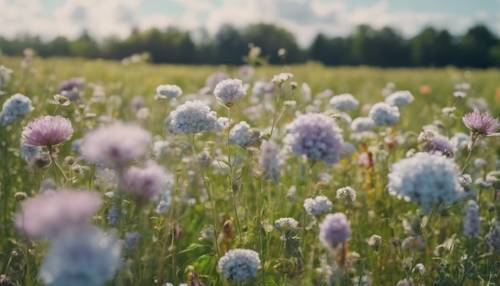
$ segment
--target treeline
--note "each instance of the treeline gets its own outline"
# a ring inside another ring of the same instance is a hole
[[[262,53],[270,64],[287,63],[298,63],[310,60],[320,61],[326,65],[369,65],[387,67],[414,66],[441,66],[452,65],[462,67],[500,67],[500,39],[484,25],[473,26],[462,35],[452,35],[446,30],[440,30],[430,27],[426,28],[412,38],[405,38],[395,29],[387,27],[378,30],[366,25],[358,26],[353,33],[344,37],[330,37],[319,33],[308,48],[300,48],[294,34],[287,30],[272,24],[255,24],[239,30],[231,25],[223,25],[214,36],[202,30],[191,32],[175,27],[170,27],[163,29],[152,28],[144,31],[134,29],[128,37],[124,39],[113,37],[98,41],[86,32],[76,39],[57,37],[49,41],[44,41],[38,36],[23,35],[11,40],[0,36],[0,50],[7,55],[21,55],[24,48],[32,48],[41,57],[74,57],[120,59],[139,53],[148,52],[153,63],[212,64],[242,64],[251,43],[261,48]],[[282,48],[286,50],[286,56],[278,55],[277,51]]]

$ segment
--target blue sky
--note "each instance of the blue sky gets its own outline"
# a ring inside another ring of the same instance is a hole
[[[239,26],[257,22],[272,22],[283,26],[295,33],[300,43],[307,44],[318,31],[332,35],[343,35],[349,33],[357,25],[365,23],[377,27],[388,25],[396,28],[406,35],[413,35],[424,26],[429,25],[448,29],[455,33],[459,33],[475,23],[485,23],[498,34],[500,30],[500,0],[0,0],[0,34],[8,36],[29,32],[48,38],[58,35],[73,37],[79,34],[84,29],[101,38],[111,35],[126,36],[132,27],[146,28],[155,26],[160,27],[175,25],[194,30],[202,27],[213,34],[223,23],[230,23]]]

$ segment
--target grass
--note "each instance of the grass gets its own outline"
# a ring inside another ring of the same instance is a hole
[[[315,95],[326,89],[339,93],[350,92],[361,102],[361,107],[350,114],[352,118],[367,115],[369,105],[382,100],[381,91],[387,82],[394,82],[398,89],[411,90],[416,101],[401,110],[401,121],[391,130],[380,129],[376,138],[356,145],[357,151],[332,167],[320,162],[312,164],[292,154],[283,167],[280,183],[263,180],[258,167],[258,146],[245,149],[226,145],[224,134],[203,134],[192,137],[165,133],[165,119],[173,108],[168,102],[154,100],[155,89],[159,84],[172,83],[181,86],[185,97],[194,98],[208,75],[219,69],[239,78],[237,67],[149,65],[141,64],[124,66],[116,62],[73,59],[36,59],[28,68],[21,68],[20,58],[1,58],[0,63],[14,70],[14,76],[0,102],[17,92],[30,96],[35,108],[28,116],[1,130],[0,185],[1,204],[0,273],[14,285],[42,285],[36,274],[49,245],[45,242],[30,241],[16,232],[11,219],[24,198],[36,196],[44,179],[51,178],[60,186],[92,189],[104,194],[113,190],[100,182],[95,167],[78,158],[68,142],[61,146],[56,158],[73,179],[66,182],[54,167],[29,167],[19,154],[20,136],[23,126],[30,120],[42,115],[61,115],[71,119],[75,132],[72,139],[77,139],[109,117],[127,121],[137,121],[155,136],[170,141],[169,152],[156,160],[175,175],[174,200],[167,214],[156,215],[153,203],[141,208],[128,198],[124,198],[125,220],[116,231],[120,237],[133,230],[142,234],[136,247],[122,252],[123,262],[121,269],[109,285],[161,285],[168,281],[177,284],[198,278],[207,285],[230,285],[216,270],[217,259],[231,248],[248,248],[258,252],[262,263],[257,278],[244,285],[327,285],[325,274],[318,271],[338,259],[319,243],[317,222],[305,213],[303,203],[305,198],[320,194],[327,196],[333,203],[332,212],[345,212],[352,230],[347,264],[335,278],[338,285],[363,285],[360,281],[367,279],[374,285],[394,285],[404,278],[425,285],[498,285],[499,254],[491,253],[483,238],[489,229],[489,222],[499,216],[500,204],[492,187],[474,186],[481,211],[481,237],[468,239],[462,233],[464,200],[426,216],[420,213],[416,205],[390,196],[385,189],[390,165],[404,157],[407,151],[419,148],[416,137],[424,125],[442,122],[444,135],[451,136],[457,132],[467,132],[460,119],[468,109],[465,100],[457,101],[451,96],[455,83],[466,82],[472,84],[467,98],[484,98],[492,115],[500,115],[500,73],[499,69],[466,71],[457,69],[381,69],[365,67],[328,68],[315,64],[282,67],[270,66],[257,68],[253,79],[266,78],[283,71],[292,72],[299,86],[295,91],[287,84],[282,94],[285,100],[295,100],[297,105],[285,107],[277,125],[275,139],[281,146],[287,123],[292,121],[296,112],[311,109],[310,104],[300,95],[300,83],[307,82]],[[272,109],[261,113],[249,109],[251,96],[247,96],[230,110],[234,123],[244,119],[253,127],[263,130],[269,127],[281,109],[274,100],[268,102]],[[62,106],[51,103],[60,81],[77,75],[86,78],[86,104]],[[477,180],[497,167],[500,151],[499,139],[487,138],[473,151],[472,158],[484,158],[487,164],[481,168],[469,167],[467,171]],[[192,157],[205,149],[214,157],[222,153],[233,159],[228,173],[198,164]],[[280,217],[292,217],[299,221],[301,230],[284,243],[272,223]],[[139,121],[129,107],[134,96],[143,96],[150,117]],[[335,190],[349,185],[357,191],[357,201],[351,206],[335,198]],[[94,219],[95,224],[109,230],[106,215],[112,201],[104,195],[104,205]],[[106,97],[104,102],[89,103],[93,84],[104,86]],[[409,223],[425,242],[402,248],[403,240],[416,236],[403,227]],[[373,168],[362,167],[357,160],[370,152],[376,157]],[[200,239],[200,231],[214,225],[217,239]],[[366,240],[376,233],[383,239],[378,249],[370,246]],[[455,118],[446,117],[440,110],[447,106],[456,106]],[[317,96],[316,108],[322,111],[328,110],[327,100]],[[454,157],[459,167],[464,164],[466,152],[458,152]],[[226,116],[226,108],[212,103],[219,116]],[[340,123],[347,141],[350,134],[348,125]],[[418,263],[425,265],[425,274],[415,270]],[[296,188],[295,196],[288,195],[290,188]],[[385,138],[397,142],[393,147]]]

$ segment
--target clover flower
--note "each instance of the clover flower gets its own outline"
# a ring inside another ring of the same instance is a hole
[[[351,233],[350,227],[346,217],[343,213],[335,213],[333,214],[328,214],[319,226],[320,230],[319,239],[326,247],[330,248],[334,248],[348,239]]]
[[[23,95],[18,93],[18,94],[13,95],[7,99],[4,103],[0,112],[0,126],[4,126],[12,124],[13,122],[22,117],[33,110],[32,104],[30,99]]]
[[[111,234],[107,234],[96,228],[84,228],[66,232],[53,241],[52,245],[44,259],[41,266],[39,275],[41,280],[47,285],[52,286],[64,286],[68,285],[79,286],[102,286],[109,280],[113,278],[121,263],[121,244],[117,238]]]
[[[263,175],[266,179],[271,180],[275,182],[279,181],[281,173],[281,164],[279,156],[279,150],[278,146],[275,142],[271,141],[263,141],[260,148],[259,165]]]
[[[234,249],[228,251],[224,256],[219,259],[218,264],[218,269],[223,275],[227,279],[233,282],[237,283],[241,283],[256,277],[257,273],[261,266],[261,262],[258,253],[252,250],[246,249]]]
[[[179,86],[175,85],[159,85],[156,90],[155,100],[156,99],[170,99],[178,97],[182,95],[182,90]]]
[[[15,223],[16,227],[20,232],[29,237],[34,239],[47,238],[53,238],[69,227],[85,225],[89,224],[91,218],[101,205],[101,201],[100,197],[97,193],[88,191],[79,191],[68,189],[64,189],[59,191],[47,191],[40,194],[23,202],[20,209],[15,216]]]
[[[211,111],[208,105],[201,101],[196,100],[194,101],[188,101],[178,107],[170,113],[167,125],[168,130],[173,133],[185,133],[183,134],[208,132],[221,129],[222,127],[218,120],[217,115],[214,111]]]
[[[463,118],[463,122],[468,129],[473,133],[481,135],[489,135],[495,132],[500,126],[500,122],[494,118],[486,112],[481,113],[477,108],[473,112],[466,114]]]
[[[414,101],[414,97],[409,91],[405,90],[403,91],[397,91],[391,94],[387,97],[386,96],[385,102],[393,106],[399,107],[407,105]]]
[[[400,116],[399,110],[396,106],[392,106],[384,102],[380,102],[373,105],[369,112],[369,117],[373,120],[375,124],[381,126],[390,125],[394,125],[399,122]]]
[[[389,178],[388,189],[390,194],[406,200],[416,202],[424,212],[428,212],[432,207],[441,204],[449,204],[461,197],[463,193],[463,189],[460,183],[460,174],[456,165],[453,160],[437,154],[421,153],[417,153],[412,157],[404,159],[392,165],[391,171],[388,176]]]
[[[287,127],[287,135],[284,142],[290,147],[293,152],[299,155],[304,155],[310,160],[322,160],[329,164],[335,164],[339,159],[343,141],[340,130],[333,119],[323,114],[312,113],[308,114],[300,115],[291,123]]]
[[[44,116],[28,123],[28,125],[23,129],[22,133],[23,143],[34,146],[53,146],[62,143],[70,138],[74,132],[70,121],[64,117],[58,116]]]
[[[125,192],[131,195],[133,198],[142,203],[153,198],[158,196],[161,192],[167,188],[169,181],[169,176],[164,168],[154,163],[149,163],[149,165],[143,168],[141,168],[134,166],[126,170],[123,176],[122,186]]]
[[[151,137],[150,133],[138,126],[131,124],[127,124],[119,122],[102,126],[86,134],[81,143],[81,153],[86,160],[93,163],[115,168],[124,166],[132,161],[137,159],[145,154],[151,142]]]
[[[246,88],[241,80],[237,79],[227,79],[218,83],[215,88],[213,93],[218,100],[225,105],[229,105],[233,104],[246,94]]]
[[[327,198],[327,197],[319,195],[321,196],[317,196],[314,198],[306,198],[304,201],[304,208],[308,214],[312,216],[317,217],[330,211],[333,205],[331,201]]]
[[[344,111],[350,110],[354,110],[358,108],[359,104],[358,100],[357,100],[350,94],[346,93],[344,94],[337,95],[332,97],[329,102],[331,106],[332,106],[336,109],[341,110],[346,110]]]
[[[471,237],[475,237],[479,236],[480,232],[480,214],[479,205],[473,200],[468,200],[466,211],[463,223],[463,231],[464,235]]]

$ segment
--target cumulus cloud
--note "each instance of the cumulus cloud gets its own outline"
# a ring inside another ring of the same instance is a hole
[[[272,22],[283,26],[294,32],[301,44],[308,44],[317,31],[332,35],[343,35],[349,33],[359,24],[368,24],[378,28],[385,26],[395,27],[407,35],[414,34],[424,26],[431,25],[449,29],[453,32],[461,32],[474,23],[481,22],[489,24],[496,32],[500,32],[499,14],[493,9],[477,9],[466,15],[458,15],[445,11],[416,11],[400,9],[391,9],[391,3],[387,0],[379,0],[370,4],[354,6],[347,0],[222,0],[218,1],[196,0],[63,0],[59,6],[49,10],[44,4],[45,0],[0,0],[0,35],[13,36],[19,33],[28,32],[48,37],[60,34],[71,37],[77,36],[84,29],[101,38],[109,35],[126,36],[132,27],[146,28],[151,27],[162,27],[172,24],[189,29],[205,28],[213,34],[222,24],[229,23],[239,26],[257,22]],[[144,11],[143,7],[151,3],[164,9],[151,11]],[[179,9],[169,9],[175,6]]]

